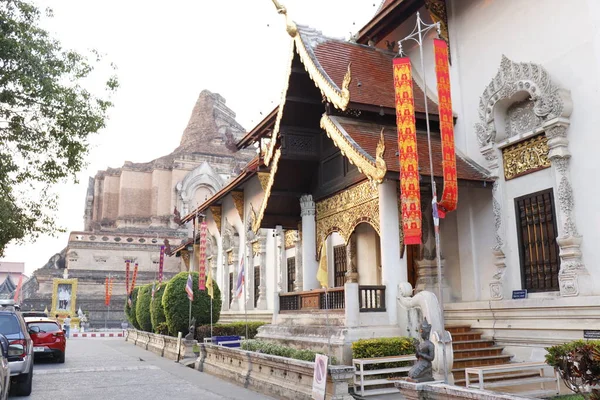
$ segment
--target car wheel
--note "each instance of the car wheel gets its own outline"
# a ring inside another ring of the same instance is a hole
[[[65,361],[65,352],[60,352],[60,354],[57,358],[57,362],[60,363],[64,363]]]
[[[16,385],[16,396],[28,396],[31,394],[32,388],[33,366],[33,362],[28,374],[21,375]]]

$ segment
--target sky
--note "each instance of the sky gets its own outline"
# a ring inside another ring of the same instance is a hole
[[[116,64],[120,87],[112,99],[114,104],[105,128],[92,138],[87,167],[78,174],[78,183],[68,182],[55,186],[59,199],[56,224],[67,231],[55,237],[44,236],[21,245],[9,244],[2,261],[25,262],[25,274],[30,274],[67,246],[68,232],[83,230],[83,218],[88,178],[109,167],[118,168],[126,161],[145,162],[170,153],[177,146],[199,93],[204,89],[221,94],[240,122],[248,131],[278,104],[285,79],[286,64],[289,56],[290,39],[285,30],[284,17],[278,14],[271,0],[173,0],[169,1],[111,0],[97,1],[65,0],[30,0],[43,9],[50,7],[53,11],[54,18],[42,20],[43,26],[67,48],[83,52],[95,49],[104,55],[104,60]],[[377,11],[382,0],[281,0],[296,23],[313,27],[330,36],[345,38],[358,31]],[[99,73],[90,84],[99,88],[108,76]]]

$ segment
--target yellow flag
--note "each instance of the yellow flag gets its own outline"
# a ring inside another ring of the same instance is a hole
[[[322,245],[321,254],[319,262],[319,266],[317,274],[317,279],[320,283],[322,287],[328,287],[328,273],[327,256],[326,241],[324,240]]]
[[[208,270],[206,282],[206,286],[207,294],[212,298],[210,299],[214,299],[213,281],[212,277],[212,269],[209,265]]]

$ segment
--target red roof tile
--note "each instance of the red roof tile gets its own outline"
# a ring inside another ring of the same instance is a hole
[[[324,71],[336,85],[340,88],[349,63],[352,63],[351,68],[352,82],[350,86],[350,102],[395,108],[395,97],[393,81],[393,62],[394,54],[377,48],[339,40],[321,37],[313,50],[315,56]],[[413,82],[416,112],[425,112],[423,90]],[[428,107],[431,114],[438,114],[437,105],[429,99]]]
[[[339,124],[356,142],[360,146],[370,155],[375,159],[376,147],[379,141],[382,125],[357,121],[347,118],[337,117],[333,117]],[[386,148],[384,155],[388,171],[393,172],[400,172],[399,160],[396,154],[398,148],[396,127],[390,126],[384,126],[384,137]],[[458,179],[467,180],[485,181],[489,180],[482,167],[477,166],[474,162],[466,160],[457,155],[457,171]],[[427,138],[426,134],[417,134],[417,143],[420,173],[425,176],[430,174]],[[441,138],[432,136],[431,141],[434,160],[434,176],[439,177],[443,177],[442,164],[442,159]]]

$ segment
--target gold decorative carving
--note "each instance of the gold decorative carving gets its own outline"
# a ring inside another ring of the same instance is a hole
[[[433,22],[440,24],[439,28],[439,34],[440,38],[444,40],[449,45],[448,22],[447,13],[446,0],[425,0],[425,5]],[[449,54],[450,52],[450,48],[448,48]]]
[[[226,252],[227,259],[227,263],[228,265],[232,265],[233,263],[233,252],[234,251],[230,250]]]
[[[293,20],[291,20],[291,19],[287,13],[287,11],[286,7],[282,5],[279,1],[275,0],[273,0],[273,2],[276,8],[278,13],[284,15],[286,19],[286,30],[288,33],[292,38],[296,36],[298,31],[297,27]]]
[[[342,154],[348,159],[350,163],[356,166],[360,172],[364,174],[371,180],[377,183],[381,183],[387,171],[387,166],[383,156],[385,152],[385,144],[382,127],[379,141],[376,150],[376,158],[374,159],[351,138],[345,131],[338,122],[326,114],[323,114],[320,123],[321,128],[324,129],[327,135],[340,150]]]
[[[212,205],[214,206],[210,206],[210,211],[213,217],[213,219],[217,227],[219,234],[221,234],[222,210],[221,205]]]
[[[255,256],[259,255],[260,254],[261,244],[260,246],[260,241],[256,240],[257,241],[252,242],[252,255]]]
[[[185,248],[181,250],[180,254],[185,266],[187,272],[188,271],[190,270],[190,252],[186,249]]]
[[[261,224],[268,202],[271,192],[277,170],[280,157],[281,157],[281,149],[277,149],[273,158],[273,162],[271,166],[271,169],[268,182],[264,190],[264,194],[263,198],[262,203],[257,216],[255,220],[252,225],[252,229],[255,234],[257,234]]]
[[[286,230],[285,233],[285,249],[288,249],[296,247],[295,246],[296,239],[298,235],[298,231],[292,230]]]
[[[244,192],[242,191],[232,191],[231,194],[234,204],[235,207],[241,219],[243,220],[244,216]]]
[[[258,177],[261,187],[263,191],[266,190],[266,189],[269,179],[270,174],[267,172],[258,172]]]
[[[61,315],[61,316],[68,313],[71,316],[75,316],[77,311],[76,305],[77,301],[77,296],[78,278],[67,279],[55,278],[53,280],[52,302],[51,309],[51,315],[53,316],[57,314]],[[59,285],[66,285],[70,286],[70,303],[68,309],[59,309],[59,299],[58,294]]]
[[[320,253],[323,241],[333,232],[337,232],[343,239],[347,246],[351,235],[357,225],[363,222],[370,224],[378,234],[380,234],[379,209],[379,196],[377,188],[375,188],[367,180],[359,184],[322,201],[316,202],[317,246],[318,257],[320,257]]]
[[[542,134],[503,149],[503,155],[505,179],[508,180],[552,166],[548,158],[548,141],[546,135]]]
[[[249,204],[250,208],[250,220],[249,222],[251,228],[255,222],[257,218],[257,216],[253,206],[252,203]],[[248,225],[248,222],[247,223]]]

